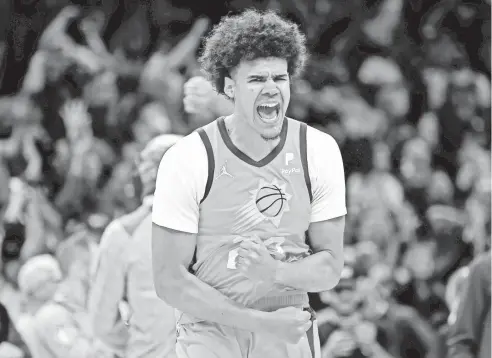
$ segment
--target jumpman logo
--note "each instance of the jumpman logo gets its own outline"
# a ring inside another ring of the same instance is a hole
[[[225,175],[230,177],[233,178],[235,177],[228,172],[226,166],[227,162],[226,160],[223,166],[222,166],[218,175],[215,179],[219,179],[218,178]]]

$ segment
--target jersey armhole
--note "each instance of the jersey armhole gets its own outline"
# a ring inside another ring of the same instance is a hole
[[[311,181],[309,171],[307,151],[307,127],[306,123],[300,123],[300,151],[301,161],[303,169],[305,181],[311,204],[313,200],[312,188],[311,185]]]
[[[200,202],[200,205],[206,199],[210,191],[212,185],[215,168],[215,161],[212,146],[209,138],[204,129],[198,129],[198,133],[205,147],[207,155],[208,163],[208,175],[205,189],[204,194]]]
[[[301,161],[303,169],[304,177],[309,196],[311,205],[313,200],[312,190],[308,164],[307,153],[307,123],[300,123],[300,153]],[[309,248],[309,253],[312,254],[314,253],[308,230],[305,233],[305,241]]]

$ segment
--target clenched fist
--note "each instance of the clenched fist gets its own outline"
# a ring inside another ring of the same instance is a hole
[[[203,77],[200,76],[196,76],[187,81],[184,87],[184,99],[183,99],[185,110],[188,114],[212,115],[214,111],[213,110],[214,103],[218,95],[210,82]]]
[[[236,268],[252,281],[263,282],[274,284],[277,271],[280,261],[274,259],[262,239],[255,236],[242,241],[238,250],[238,255],[236,261]]]
[[[286,307],[267,314],[269,318],[264,327],[269,333],[274,335],[281,339],[293,344],[297,344],[302,338],[306,336],[306,333],[310,328],[312,324],[310,313],[294,307]]]

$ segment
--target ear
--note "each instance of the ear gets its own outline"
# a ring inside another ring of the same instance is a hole
[[[228,77],[225,77],[224,82],[224,92],[230,99],[234,99],[235,86],[235,82],[232,78]]]

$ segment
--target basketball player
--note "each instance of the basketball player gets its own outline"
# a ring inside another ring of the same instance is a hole
[[[162,357],[171,358],[175,357],[175,342],[176,338],[174,310],[156,296],[152,276],[151,245],[151,232],[152,228],[151,213],[152,199],[159,162],[166,151],[179,140],[182,136],[165,134],[152,139],[140,154],[137,167],[139,180],[141,185],[143,202],[141,206],[131,213],[115,220],[107,227],[101,239],[97,268],[94,274],[89,302],[89,309],[92,327],[97,337],[106,343],[118,356],[128,358]],[[125,326],[120,316],[120,306],[124,300],[128,303],[130,316]]]
[[[234,100],[234,112],[231,116],[222,117],[184,138],[166,153],[160,164],[157,178],[152,217],[153,221],[152,244],[154,280],[158,296],[177,309],[178,327],[176,349],[178,358],[246,357],[253,358],[307,358],[319,353],[319,343],[313,339],[307,293],[329,290],[338,283],[343,265],[343,235],[346,210],[343,165],[339,149],[332,137],[285,116],[290,98],[290,81],[302,68],[306,56],[305,39],[296,26],[271,12],[265,13],[249,10],[240,15],[225,17],[214,29],[206,41],[201,63],[218,91]],[[305,231],[309,231],[309,244],[306,239]]]

